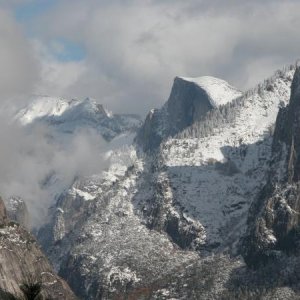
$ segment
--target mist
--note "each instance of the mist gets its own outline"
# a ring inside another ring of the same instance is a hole
[[[48,128],[41,125],[31,127],[30,130],[12,122],[10,118],[6,118],[2,116],[0,123],[0,137],[2,145],[0,155],[1,172],[0,173],[0,190],[3,198],[7,199],[12,196],[20,196],[25,202],[28,207],[30,215],[32,227],[38,227],[46,221],[47,217],[48,208],[54,204],[55,197],[69,187],[76,178],[100,173],[107,165],[104,154],[107,148],[107,143],[97,134],[91,130],[81,130],[71,135],[67,135],[61,140],[56,139],[54,133]]]

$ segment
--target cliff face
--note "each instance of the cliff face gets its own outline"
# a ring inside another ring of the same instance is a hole
[[[41,293],[42,299],[77,299],[64,280],[58,277],[54,272],[48,261],[38,246],[34,237],[24,229],[17,224],[9,220],[6,214],[6,210],[2,200],[0,197],[0,289],[16,296],[22,296],[23,294],[20,287],[25,284],[30,286],[39,283],[41,284]]]
[[[248,224],[248,232],[242,243],[242,251],[246,261],[250,265],[256,265],[278,256],[281,253],[286,252],[291,253],[297,251],[300,240],[300,168],[300,68],[298,67],[295,72],[291,88],[291,94],[289,106],[280,109],[276,122],[275,130],[272,149],[272,159],[268,181],[258,198],[252,205],[249,215]]]
[[[202,88],[201,88],[193,82],[187,81],[181,78],[177,77],[174,82],[170,97],[167,104],[171,133],[176,133],[181,130],[191,125],[196,121],[201,119],[209,110],[213,109],[213,106],[209,99],[207,92]]]

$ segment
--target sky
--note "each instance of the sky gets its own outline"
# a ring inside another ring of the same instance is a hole
[[[5,46],[0,49],[0,66],[3,71],[0,76],[2,99],[16,93],[23,95],[31,92],[71,98],[93,97],[112,111],[145,114],[152,108],[161,106],[168,98],[174,77],[181,76],[195,77],[209,75],[223,78],[241,90],[246,90],[273,73],[277,69],[294,62],[300,55],[300,41],[298,37],[300,2],[296,0],[255,0],[251,1],[239,0],[189,0],[185,1],[171,0],[0,0],[0,43]]]

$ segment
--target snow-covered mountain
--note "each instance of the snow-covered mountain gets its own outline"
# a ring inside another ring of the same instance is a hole
[[[160,151],[161,160],[167,175],[173,196],[178,206],[184,210],[186,216],[194,220],[199,220],[205,229],[205,244],[214,247],[222,245],[230,247],[234,245],[233,241],[238,239],[245,229],[246,216],[250,204],[266,181],[266,173],[268,169],[270,159],[272,142],[272,131],[280,105],[284,105],[288,102],[290,93],[290,86],[294,70],[284,72],[273,78],[272,83],[268,83],[247,94],[236,103],[232,102],[228,105],[207,115],[205,120],[195,123],[184,131],[162,144]]]
[[[143,126],[139,132],[136,139],[137,143],[146,151],[151,151],[157,148],[160,144],[162,140],[169,136],[172,136],[198,121],[204,118],[208,111],[212,110],[232,101],[242,96],[242,93],[223,80],[207,76],[196,78],[177,77],[176,76],[169,99],[161,109],[151,110],[147,117]]]
[[[135,144],[111,152],[111,164],[108,169],[96,176],[78,179],[69,190],[62,194],[51,213],[52,219],[40,232],[40,240],[54,265],[79,295],[86,299],[109,299],[123,295],[130,298],[171,299],[203,299],[235,299],[235,294],[228,288],[238,284],[237,280],[243,261],[218,256],[223,253],[238,254],[238,243],[247,230],[247,216],[250,206],[257,198],[269,177],[269,168],[272,158],[273,130],[279,108],[287,105],[290,97],[290,87],[296,67],[292,66],[275,73],[275,75],[253,89],[242,93],[222,80],[210,77],[190,78],[175,78],[170,97],[163,107],[150,112],[138,133]],[[291,290],[285,291],[271,289],[264,299],[284,293],[286,299],[294,299],[295,294]],[[215,267],[219,273],[209,273]],[[177,289],[171,282],[175,283],[181,287]]]
[[[88,98],[81,100],[74,99],[70,100],[58,97],[40,96],[36,96],[29,101],[29,105],[20,110],[16,115],[16,119],[24,126],[33,126],[41,123],[51,127],[60,134],[65,133],[73,134],[77,129],[90,128],[95,130],[100,134],[108,141],[123,133],[136,131],[141,126],[141,120],[138,115],[114,114],[104,109],[102,105],[97,103],[94,99]]]

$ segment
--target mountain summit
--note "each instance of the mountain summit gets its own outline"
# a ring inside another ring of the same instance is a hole
[[[170,96],[167,102],[161,109],[153,110],[147,115],[145,123],[139,131],[136,140],[139,145],[146,151],[155,149],[160,145],[161,141],[169,136],[173,136],[194,123],[204,118],[207,112],[226,104],[237,98],[241,97],[242,93],[230,85],[226,81],[213,77],[206,76],[197,78],[175,77]]]
[[[215,77],[209,76],[204,76],[200,77],[193,78],[183,77],[178,77],[174,80],[182,79],[183,81],[192,83],[199,87],[203,92],[207,94],[210,103],[213,107],[217,107],[221,105],[225,105],[226,103],[230,102],[234,99],[242,96],[242,92],[241,92],[232,86],[224,80]]]

